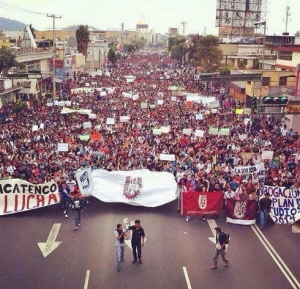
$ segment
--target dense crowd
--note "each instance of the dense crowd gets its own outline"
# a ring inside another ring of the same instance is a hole
[[[173,173],[182,190],[203,190],[212,191],[221,190],[230,197],[241,198],[255,198],[257,188],[264,184],[289,187],[299,186],[300,158],[300,142],[298,133],[287,129],[283,123],[265,115],[258,118],[252,115],[236,114],[234,109],[241,108],[245,105],[233,99],[227,94],[227,88],[220,83],[200,83],[195,80],[195,70],[187,67],[181,67],[162,52],[143,51],[119,60],[114,67],[105,66],[101,75],[82,74],[61,84],[59,88],[59,100],[71,101],[71,108],[89,109],[97,117],[91,120],[87,114],[72,113],[62,114],[62,106],[48,106],[42,102],[15,113],[13,103],[5,103],[1,109],[1,114],[5,116],[0,127],[0,179],[20,178],[33,183],[43,183],[53,179],[58,182],[63,179],[72,186],[75,182],[75,172],[81,168],[116,170],[133,170],[145,168],[155,171],[165,171]],[[220,104],[215,114],[201,103],[187,104],[185,92],[216,97]],[[263,162],[266,172],[264,180],[255,175],[246,179],[240,174],[235,174],[234,167],[254,165]],[[210,127],[230,128],[229,135],[213,135],[208,132]],[[81,140],[78,135],[100,134],[99,140]],[[163,153],[175,155],[176,161],[162,161],[158,156]],[[170,133],[153,134],[153,129],[169,125]],[[275,152],[271,160],[263,160],[261,154],[263,150]],[[68,152],[62,152],[57,149],[59,143],[68,143]],[[205,131],[204,136],[200,138],[194,134],[196,129]],[[138,94],[138,99],[124,97],[124,93]],[[107,118],[115,118],[115,124],[109,126],[106,122]],[[120,116],[130,116],[130,121],[120,122]],[[185,128],[193,129],[191,135],[182,133]],[[84,122],[92,122],[92,128],[84,128]],[[197,113],[205,115],[203,120],[196,120]],[[169,89],[173,86],[182,87],[178,92]],[[131,83],[125,78],[130,75],[136,79]],[[99,88],[110,93],[101,95]],[[147,108],[141,108],[141,103],[147,103]],[[239,136],[247,134],[247,138],[243,140]],[[91,92],[84,91],[86,87],[92,88]],[[158,104],[156,100],[163,100],[163,104]],[[35,125],[39,126],[37,130],[32,129]]]

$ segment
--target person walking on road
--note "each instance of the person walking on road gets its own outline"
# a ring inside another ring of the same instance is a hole
[[[131,241],[133,254],[134,261],[133,259],[132,264],[136,263],[137,261],[137,257],[139,260],[139,264],[142,264],[142,249],[141,249],[144,245],[145,234],[144,230],[140,225],[140,220],[136,220],[135,223],[135,225],[129,227],[128,230],[132,230],[132,237]]]
[[[266,192],[265,197],[261,198],[259,202],[260,222],[260,228],[263,229],[266,225],[267,217],[270,212],[271,208],[272,201],[271,200],[269,197],[270,197],[270,194]]]
[[[217,269],[217,266],[219,255],[221,255],[222,259],[224,262],[224,267],[227,267],[229,263],[229,262],[226,256],[226,241],[227,237],[225,233],[223,232],[222,231],[220,227],[217,227],[215,228],[216,232],[216,246],[214,255],[213,260],[213,264],[211,267],[211,269]]]
[[[117,229],[115,230],[116,246],[116,257],[117,271],[120,272],[121,270],[121,262],[124,262],[125,243],[125,237],[127,240],[127,235],[121,224],[117,224]]]
[[[67,183],[62,183],[59,189],[60,196],[61,198],[61,206],[63,210],[63,212],[66,218],[68,218],[68,210],[70,202],[70,197],[71,197],[70,193],[70,189],[69,188],[66,184]]]
[[[74,196],[71,196],[72,206],[73,212],[74,210],[75,220],[75,224],[74,229],[76,230],[79,228],[77,227],[81,225],[81,213],[83,205],[83,196],[79,196],[79,194],[76,190],[74,193]]]

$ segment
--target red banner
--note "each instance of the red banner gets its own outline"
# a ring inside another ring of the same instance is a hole
[[[223,192],[204,192],[190,191],[182,194],[182,215],[187,216],[193,216],[214,215],[218,215],[222,212],[223,202]]]
[[[246,225],[251,225],[255,224],[256,220],[257,203],[255,200],[241,201],[236,200],[232,199],[226,199],[227,207],[227,222],[235,224]]]

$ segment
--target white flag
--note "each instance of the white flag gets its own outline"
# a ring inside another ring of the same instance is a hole
[[[105,170],[94,170],[92,173],[94,188],[92,195],[104,202],[109,202],[126,203],[131,205],[151,207],[156,207],[174,201],[176,198],[176,193],[177,185],[175,180],[173,174],[166,172],[154,172],[147,170],[121,171],[115,171],[109,172]]]

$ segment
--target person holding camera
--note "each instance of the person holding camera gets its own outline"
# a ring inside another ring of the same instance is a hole
[[[125,243],[125,238],[127,239],[126,231],[123,228],[121,224],[117,224],[117,229],[115,230],[116,246],[116,255],[117,271],[120,272],[121,270],[121,262],[124,262]]]

